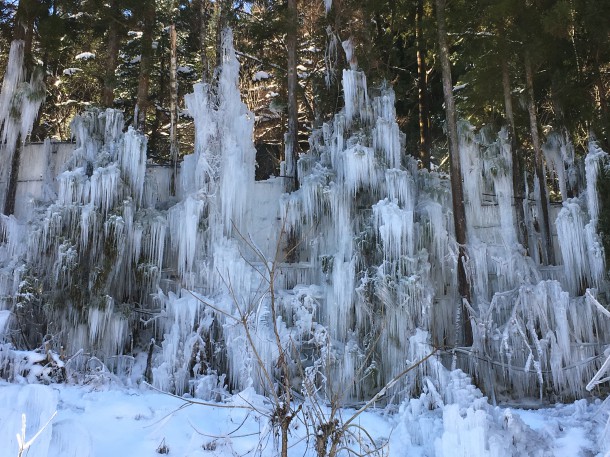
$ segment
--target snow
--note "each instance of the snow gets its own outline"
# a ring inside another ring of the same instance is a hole
[[[187,74],[192,74],[194,71],[192,67],[188,66],[179,66],[177,67],[177,71],[178,73]]]
[[[88,385],[29,385],[9,384],[2,382],[0,386],[0,442],[7,457],[17,455],[18,447],[16,435],[21,432],[22,414],[26,419],[26,439],[30,439],[51,419],[50,423],[34,441],[27,455],[31,457],[99,457],[123,455],[155,455],[162,444],[169,448],[170,455],[209,456],[251,455],[274,456],[278,453],[266,415],[270,407],[264,398],[247,391],[227,397],[222,403],[189,404],[190,399],[183,399],[154,391],[144,385],[129,388],[92,383]],[[506,407],[495,408],[480,402],[475,406],[464,407],[457,404],[443,405],[442,399],[429,393],[402,403],[399,412],[391,413],[383,409],[372,408],[359,416],[355,425],[368,432],[387,457],[412,456],[448,457],[459,456],[550,456],[604,455],[597,441],[605,427],[594,419],[601,409],[601,403],[576,403],[536,410]],[[315,456],[315,450],[308,446],[306,427],[298,419],[291,428],[289,455]],[[355,410],[343,409],[340,417],[349,418]]]
[[[264,71],[256,71],[252,78],[253,81],[259,81],[270,78],[270,74]]]
[[[76,60],[84,60],[95,59],[96,55],[94,53],[88,52],[83,52],[78,54],[73,58]]]
[[[63,70],[63,74],[67,76],[71,76],[78,73],[78,72],[82,72],[82,69],[78,68],[67,68]]]

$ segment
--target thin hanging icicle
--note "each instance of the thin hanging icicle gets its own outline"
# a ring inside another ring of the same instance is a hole
[[[589,151],[585,159],[586,187],[587,204],[590,217],[596,224],[599,216],[599,200],[597,190],[597,182],[600,166],[603,166],[604,162],[607,161],[608,154],[603,151],[595,142],[591,141],[589,144]]]

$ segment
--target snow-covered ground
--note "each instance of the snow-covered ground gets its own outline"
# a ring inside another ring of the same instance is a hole
[[[18,456],[18,436],[21,432],[23,414],[26,421],[26,442],[51,419],[50,423],[35,440],[24,457],[152,456],[166,453],[176,456],[213,456],[278,455],[277,444],[267,417],[271,405],[248,389],[220,406],[190,404],[178,398],[152,390],[146,386],[130,388],[104,385],[93,386],[14,384],[1,382],[0,387],[0,456]],[[367,431],[379,447],[377,455],[394,456],[484,456],[521,455],[570,457],[604,455],[600,449],[599,439],[604,429],[607,416],[600,402],[588,403],[584,401],[537,410],[493,408],[478,397],[467,407],[456,404],[434,408],[424,397],[405,403],[394,413],[379,409],[372,409],[359,416],[353,429],[354,435]],[[292,423],[290,456],[316,455],[310,440],[308,447],[307,430],[300,417]],[[353,450],[361,455],[368,452],[353,440]],[[350,416],[354,411],[343,410],[342,418]]]

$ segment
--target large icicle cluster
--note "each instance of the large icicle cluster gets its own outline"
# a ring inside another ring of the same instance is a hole
[[[529,240],[527,247],[517,244],[513,206],[510,151],[503,132],[491,143],[484,134],[475,136],[467,129],[461,148],[469,224],[469,269],[473,294],[475,351],[464,366],[477,375],[488,393],[499,396],[522,395],[544,396],[550,393],[571,397],[583,395],[585,386],[600,366],[599,356],[603,351],[604,337],[610,329],[608,319],[583,297],[587,288],[595,288],[605,293],[607,288],[603,248],[596,232],[597,193],[596,188],[597,170],[606,155],[593,144],[585,161],[587,173],[586,193],[570,199],[567,193],[576,191],[578,183],[572,146],[556,134],[551,136],[544,149],[548,161],[553,163],[562,195],[563,205],[556,218],[557,247],[561,253],[562,265],[547,267],[540,266],[542,240],[535,221],[540,215],[540,202],[523,202]]]
[[[58,175],[56,190],[47,194],[58,197],[32,216],[31,222],[17,224],[13,218],[4,218],[2,224],[7,240],[4,248],[2,278],[3,295],[14,297],[2,303],[4,308],[11,309],[19,320],[31,313],[40,316],[37,324],[21,328],[16,337],[24,347],[35,347],[45,341],[73,356],[81,351],[116,366],[116,357],[122,355],[134,342],[138,308],[145,308],[150,302],[150,293],[156,291],[162,271],[166,233],[166,218],[145,200],[146,160],[146,138],[131,128],[123,134],[123,118],[121,112],[92,110],[76,117],[71,125],[77,147]]]
[[[336,389],[348,391],[357,396],[367,396],[405,368],[410,350],[409,337],[421,328],[429,329],[432,318],[439,324],[433,336],[453,338],[452,307],[432,305],[434,294],[448,303],[454,300],[451,273],[455,256],[451,256],[447,209],[447,182],[434,173],[418,172],[417,163],[404,154],[404,138],[399,132],[395,117],[393,90],[384,86],[373,97],[369,96],[364,73],[345,69],[343,79],[346,107],[318,131],[313,132],[308,154],[302,156],[299,162],[300,189],[283,200],[285,223],[296,236],[304,239],[298,255],[310,263],[310,268],[322,272],[327,291],[322,303],[320,322],[328,328],[333,354],[331,370]],[[432,284],[431,271],[441,271],[438,285]]]

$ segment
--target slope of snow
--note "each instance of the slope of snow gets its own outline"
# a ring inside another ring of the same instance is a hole
[[[57,412],[49,424],[32,444],[27,457],[82,457],[151,456],[160,454],[164,445],[173,456],[213,456],[252,455],[275,456],[279,452],[266,416],[271,410],[267,400],[247,390],[218,405],[190,405],[180,398],[156,392],[145,386],[131,388],[103,385],[23,385],[0,383],[0,455],[8,457],[18,454],[17,434],[21,433],[22,413],[26,419],[26,440],[30,439]],[[380,448],[378,455],[391,457],[406,456],[452,457],[462,455],[470,457],[516,455],[571,457],[603,454],[597,443],[605,425],[598,420],[601,406],[580,401],[547,409],[530,410],[491,407],[482,399],[464,398],[472,402],[470,406],[455,404],[443,407],[433,404],[432,395],[404,402],[397,414],[374,408],[359,416],[355,424],[368,432]],[[307,442],[307,432],[300,416],[292,425],[289,456],[314,456],[316,451]],[[346,418],[353,414],[353,410],[341,410],[341,417]],[[362,453],[365,449],[354,449]]]

